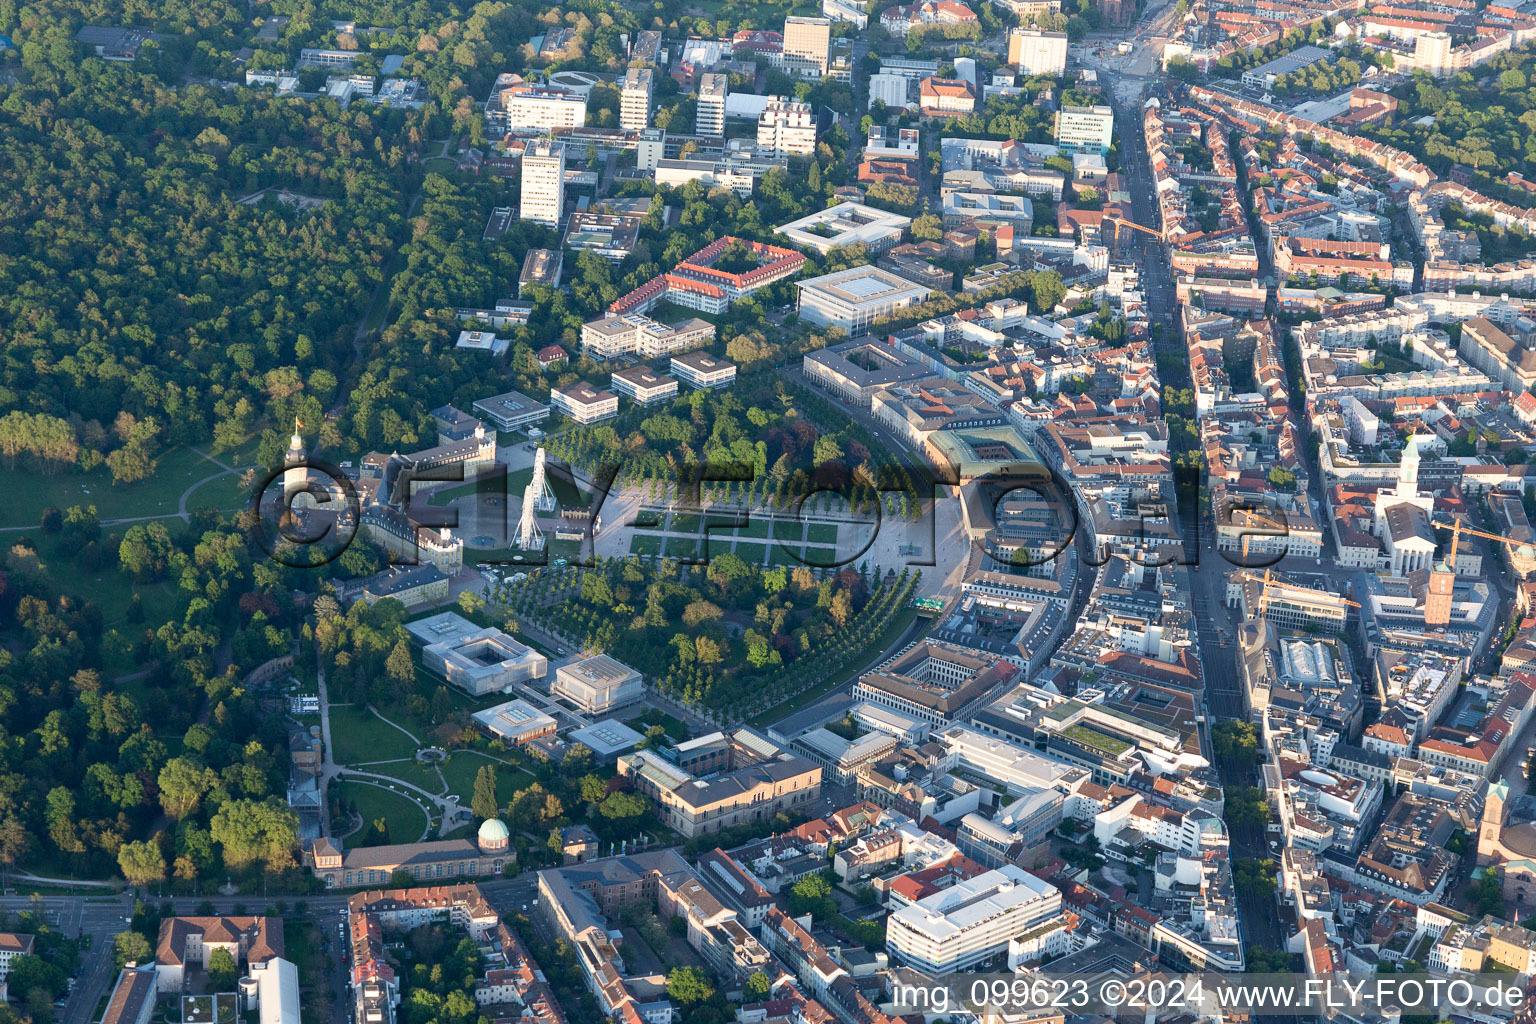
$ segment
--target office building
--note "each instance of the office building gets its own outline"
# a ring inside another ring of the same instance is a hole
[[[162,993],[181,993],[189,965],[206,971],[212,954],[217,950],[228,952],[238,964],[254,965],[282,955],[284,951],[282,919],[274,917],[256,916],[189,916],[165,918],[160,922],[155,958],[158,991]]]
[[[758,121],[757,143],[760,154],[770,154],[776,157],[803,156],[814,154],[816,142],[816,122],[809,104],[781,97],[769,101],[760,114]]]
[[[861,31],[868,27],[870,0],[822,0],[821,7],[822,14],[830,20],[848,22]]]
[[[1058,76],[1065,73],[1068,49],[1068,38],[1065,32],[1050,32],[1024,28],[1015,28],[1010,33],[1008,63],[1017,67],[1022,75],[1049,75]]]
[[[549,406],[521,393],[513,391],[473,402],[472,408],[492,422],[501,431],[513,431],[533,426],[550,415]]]
[[[621,396],[633,399],[637,404],[645,405],[675,397],[678,392],[678,383],[676,379],[642,365],[617,371],[612,376],[610,388]]]
[[[521,178],[521,218],[557,230],[562,222],[565,193],[564,181],[565,151],[563,142],[550,139],[537,139],[528,145],[523,156]]]
[[[253,1005],[258,1013],[259,1024],[300,1024],[300,985],[297,964],[281,957],[277,957],[252,965],[247,979],[242,982],[242,989],[247,992],[247,1010]]]
[[[632,68],[628,69],[621,83],[620,127],[627,131],[639,131],[649,126],[650,122],[654,72],[648,68]]]
[[[874,321],[925,300],[933,291],[875,266],[862,265],[798,283],[800,316],[814,324],[841,327],[852,336],[865,335]]]
[[[525,257],[519,280],[518,294],[521,299],[529,285],[542,285],[552,288],[558,288],[561,282],[563,267],[563,251],[538,248],[529,250]]]
[[[963,971],[1007,950],[1010,941],[1061,914],[1061,893],[1056,887],[1014,865],[1007,864],[944,888],[896,911],[887,919],[887,948],[895,959],[924,973],[935,974]]]
[[[791,16],[785,19],[783,35],[782,52],[786,59],[796,59],[817,67],[822,75],[826,74],[829,64],[829,55],[831,40],[831,22],[828,18]]]
[[[751,729],[743,728],[728,734],[717,733],[691,741],[668,752],[671,758],[648,749],[619,757],[618,774],[632,780],[636,792],[654,801],[663,822],[688,838],[751,821],[771,820],[778,812],[814,803],[820,793],[822,768],[806,759],[784,753],[779,747]]]
[[[555,411],[567,416],[578,423],[584,424],[596,422],[616,416],[618,412],[618,396],[606,390],[598,390],[586,381],[577,381],[566,388],[551,388],[551,406]]]
[[[872,253],[879,253],[898,244],[911,223],[910,217],[851,202],[845,202],[778,226],[776,230],[790,239],[797,247],[825,254],[833,248],[862,244]]]
[[[1055,118],[1055,136],[1058,147],[1069,153],[1088,153],[1104,156],[1111,146],[1114,124],[1112,107],[1100,105],[1091,107],[1081,107],[1067,106],[1058,111]]]
[[[551,690],[553,695],[570,701],[586,714],[595,715],[604,714],[638,700],[643,696],[644,688],[641,673],[604,654],[597,654],[556,668],[555,682]]]
[[[586,99],[576,92],[562,88],[530,85],[516,85],[501,91],[502,119],[509,129],[531,129],[547,131],[557,129],[583,127],[586,117]]]
[[[671,373],[696,389],[718,389],[726,387],[733,383],[736,375],[736,364],[727,359],[702,352],[692,352],[684,355],[673,357],[670,365]]]
[[[912,79],[904,75],[880,73],[869,77],[869,107],[878,102],[893,110],[904,108],[909,105]]]
[[[154,1014],[157,993],[156,972],[148,965],[142,965],[136,968],[124,968],[119,974],[100,1024],[148,1024]]]
[[[475,713],[471,716],[476,725],[490,736],[516,746],[522,746],[544,736],[554,735],[557,729],[557,720],[522,699],[515,699]]]
[[[636,354],[646,360],[708,345],[715,337],[715,327],[700,318],[692,318],[675,325],[663,324],[639,313],[631,313],[623,316],[609,317],[585,323],[582,328],[581,343],[583,351],[596,360],[606,360],[629,354]]]
[[[724,136],[726,106],[729,94],[728,78],[725,74],[709,73],[702,76],[696,105],[696,134],[703,136]]]

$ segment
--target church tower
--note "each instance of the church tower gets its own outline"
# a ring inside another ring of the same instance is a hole
[[[1502,781],[1490,785],[1485,800],[1483,814],[1480,824],[1477,851],[1477,865],[1486,866],[1503,860],[1503,847],[1501,839],[1509,788],[1508,783]]]
[[[307,464],[307,454],[300,432],[302,425],[296,416],[294,431],[290,439],[290,444],[284,458],[285,470],[283,480],[285,503],[291,507],[295,495],[305,491],[308,477]]]

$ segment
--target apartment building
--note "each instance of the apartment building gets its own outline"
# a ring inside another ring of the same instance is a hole
[[[565,143],[551,139],[536,139],[525,150],[522,163],[521,192],[521,218],[557,230],[562,222],[565,193],[564,177],[565,163]]]
[[[674,397],[678,394],[678,383],[676,379],[643,366],[636,366],[617,371],[612,375],[611,388],[620,395],[631,398],[638,404],[644,405]]]

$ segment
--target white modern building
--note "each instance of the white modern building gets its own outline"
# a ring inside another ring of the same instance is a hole
[[[1048,32],[1035,29],[1016,28],[1010,31],[1008,63],[1017,67],[1022,75],[1061,75],[1065,73],[1068,53],[1068,38],[1065,32]]]
[[[932,894],[891,914],[887,922],[887,948],[893,959],[922,972],[932,974],[963,971],[1006,952],[1009,941],[1060,915],[1061,892],[1049,883],[1009,863]]]
[[[622,396],[630,398],[640,405],[645,405],[675,397],[679,391],[677,379],[653,370],[646,366],[640,365],[613,372],[610,386],[612,390]]]
[[[640,699],[644,691],[641,673],[604,654],[597,654],[557,668],[552,694],[571,701],[586,714],[604,714]]]
[[[605,360],[628,354],[637,354],[644,360],[706,346],[715,338],[715,326],[699,318],[692,318],[675,325],[664,324],[638,312],[618,317],[608,317],[583,324],[581,340],[582,349],[594,359]]]
[[[562,221],[565,191],[564,181],[565,151],[563,142],[551,139],[536,139],[526,147],[522,161],[520,218],[558,230]]]
[[[871,265],[863,265],[797,283],[800,316],[814,324],[841,327],[853,336],[864,334],[875,320],[925,300],[933,290]]]
[[[1090,153],[1102,156],[1107,153],[1112,143],[1114,123],[1113,110],[1110,106],[1099,105],[1091,107],[1066,106],[1057,112],[1055,119],[1055,136],[1058,147],[1071,154]]]
[[[516,85],[502,91],[500,95],[505,122],[508,128],[548,130],[563,128],[583,127],[586,119],[586,100],[576,92],[559,88],[531,85]]]
[[[242,989],[254,995],[253,1001],[248,994],[248,1006],[252,1001],[258,1011],[260,1024],[300,1024],[300,983],[296,964],[281,957],[277,957],[250,966],[249,976],[242,981]]]
[[[824,254],[833,248],[861,244],[876,254],[899,243],[911,222],[910,217],[847,201],[776,227],[801,250],[811,250]]]
[[[834,22],[848,22],[861,30],[867,28],[869,17],[869,8],[870,0],[822,0],[821,9],[823,15]]]
[[[905,108],[910,105],[911,84],[912,78],[903,75],[880,73],[869,77],[869,104],[871,108],[877,100],[888,108],[895,109]]]
[[[757,141],[759,153],[782,157],[811,155],[815,150],[816,121],[809,104],[781,97],[769,102],[758,117]]]
[[[616,416],[618,412],[618,396],[606,390],[598,390],[586,381],[577,381],[568,387],[551,389],[551,408],[581,424],[596,422]]]
[[[632,68],[628,69],[621,83],[620,127],[627,131],[639,131],[649,126],[653,86],[653,71],[648,68]]]

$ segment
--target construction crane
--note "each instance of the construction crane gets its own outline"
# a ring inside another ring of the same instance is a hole
[[[1161,241],[1165,240],[1162,232],[1139,224],[1115,214],[1109,214],[1102,217],[1102,222],[1119,224],[1151,235]]]
[[[1269,600],[1271,585],[1294,586],[1278,580],[1272,580],[1271,570],[1267,567],[1262,576],[1251,570],[1244,570],[1233,574],[1234,578],[1262,583],[1262,587],[1258,609],[1257,619],[1264,620]],[[1345,605],[1358,609],[1362,606],[1358,603],[1330,592],[1318,591],[1316,593],[1326,593]],[[1310,590],[1310,588],[1298,587],[1298,589]]]
[[[1249,518],[1282,531],[1278,534],[1264,534],[1264,536],[1278,535],[1283,536],[1287,534],[1289,528],[1284,523],[1260,514],[1253,509],[1235,509],[1232,513],[1243,512]],[[1255,534],[1243,533],[1242,556],[1245,563],[1248,561],[1250,540]]]
[[[1432,521],[1431,526],[1452,530],[1452,544],[1447,562],[1450,571],[1454,576],[1460,535],[1463,532],[1485,539],[1495,541],[1517,550],[1523,548],[1532,548],[1532,542],[1514,540],[1510,538],[1472,528],[1458,520],[1453,523]]]

